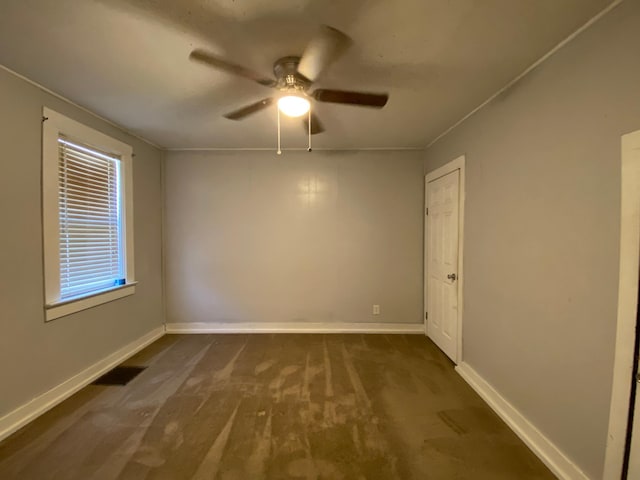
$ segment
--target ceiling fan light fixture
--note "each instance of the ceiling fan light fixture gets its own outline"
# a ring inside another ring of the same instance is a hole
[[[278,107],[281,112],[286,115],[292,117],[299,117],[305,114],[309,111],[310,107],[310,102],[306,99],[300,96],[296,95],[287,95],[281,97],[278,101]]]

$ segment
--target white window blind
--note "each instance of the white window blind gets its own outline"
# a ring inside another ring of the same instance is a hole
[[[120,159],[87,146],[72,142],[61,135],[58,139],[59,225],[60,295],[62,300],[99,291],[125,283],[125,270],[123,250],[123,233],[121,225],[121,196],[119,191]]]

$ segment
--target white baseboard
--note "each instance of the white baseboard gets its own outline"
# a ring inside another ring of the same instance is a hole
[[[312,323],[277,322],[268,323],[253,322],[249,323],[166,323],[166,332],[170,334],[229,333],[375,333],[398,334],[424,334],[424,325],[420,323],[415,324],[403,323]]]
[[[524,416],[502,396],[482,377],[471,367],[464,362],[457,366],[456,370],[464,379],[519,437],[560,480],[589,480],[588,476],[576,465],[554,444],[545,436]]]
[[[165,327],[161,326],[130,343],[57,386],[14,410],[0,419],[0,440],[4,439],[28,423],[63,401],[114,367],[164,335]]]

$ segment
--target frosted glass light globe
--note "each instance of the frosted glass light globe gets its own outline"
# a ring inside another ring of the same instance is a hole
[[[306,99],[299,96],[289,95],[281,97],[278,101],[278,107],[281,112],[286,115],[292,117],[299,117],[303,115],[309,111],[310,107],[310,102]]]

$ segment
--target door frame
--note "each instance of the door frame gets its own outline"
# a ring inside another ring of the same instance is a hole
[[[443,166],[436,169],[430,172],[425,175],[424,220],[423,246],[424,256],[423,287],[423,317],[425,333],[428,337],[427,300],[428,276],[427,213],[428,191],[428,183],[450,173],[459,169],[459,204],[458,224],[458,265],[457,280],[458,284],[457,295],[458,304],[457,329],[457,347],[455,363],[460,364],[463,359],[462,351],[463,343],[463,285],[464,281],[463,260],[464,226],[465,182],[465,155],[461,155]]]
[[[622,475],[629,424],[629,410],[632,406],[631,401],[635,348],[635,341],[637,317],[640,258],[640,130],[622,136],[621,195],[620,261],[618,293],[617,330],[616,339],[612,390],[604,472],[602,477],[606,480],[619,480]]]

